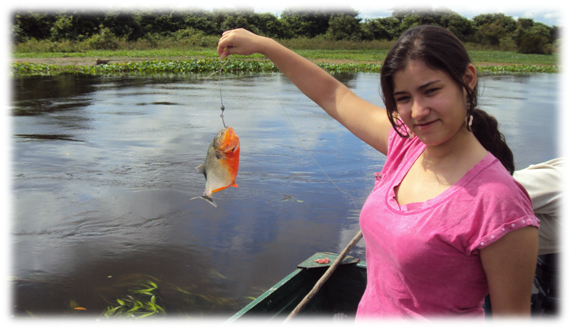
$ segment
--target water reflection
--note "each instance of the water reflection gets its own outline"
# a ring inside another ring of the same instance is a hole
[[[70,111],[78,109],[88,105],[92,102],[89,95],[95,91],[95,87],[98,82],[99,78],[90,76],[80,75],[65,74],[51,77],[21,77],[13,79],[13,101],[14,105],[12,115],[17,116],[25,116],[42,115],[55,112]]]
[[[205,75],[178,75],[93,77],[80,75],[14,79],[12,113],[12,177],[13,199],[12,242],[16,314],[63,313],[72,299],[97,316],[108,306],[106,300],[126,295],[131,287],[153,277],[171,314],[231,314],[291,272],[297,264],[318,251],[341,251],[358,230],[359,210],[373,185],[373,173],[381,170],[385,157],[357,139],[303,95],[281,73],[224,75],[219,87],[216,79],[204,80]],[[531,75],[527,76],[482,76],[482,107],[498,118],[520,168],[557,156],[557,75]],[[220,86],[224,97],[226,123],[235,129],[241,140],[241,157],[238,187],[217,193],[218,209],[203,201],[188,199],[203,193],[204,179],[194,168],[202,163],[209,143],[222,125],[220,117]],[[342,74],[337,77],[365,99],[381,106],[378,74]],[[353,197],[341,193],[306,153],[307,148],[338,186]],[[363,241],[356,246],[352,255],[365,257]]]
[[[559,116],[558,107],[559,83],[559,75],[540,74],[526,75],[512,75],[486,76],[480,79],[480,86],[483,90],[480,104],[482,108],[499,120],[501,132],[506,136],[506,140],[513,152],[517,170],[532,164],[545,161],[557,156],[560,145],[558,120]]]
[[[61,134],[16,134],[13,136],[19,139],[22,139],[22,141],[33,141],[54,140],[58,140],[73,141],[80,142],[81,140],[74,139],[73,136],[69,135]]]

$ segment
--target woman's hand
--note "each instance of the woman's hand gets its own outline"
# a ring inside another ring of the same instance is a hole
[[[270,39],[258,35],[241,28],[224,32],[219,41],[217,51],[217,52],[222,60],[230,54],[249,55],[256,53],[263,53],[265,45]]]

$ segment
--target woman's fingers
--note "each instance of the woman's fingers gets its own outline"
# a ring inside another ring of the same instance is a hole
[[[244,29],[238,29],[234,30],[225,31],[219,41],[218,45],[217,52],[222,59],[226,57],[231,54],[250,55],[256,52],[256,45],[255,38],[258,36]]]
[[[220,39],[218,45],[217,51],[222,60],[223,59],[229,55],[235,53],[234,51],[235,46],[232,40],[232,34],[233,30],[229,31],[227,31],[223,33],[223,35]]]
[[[228,45],[227,36],[229,31],[228,31],[223,34],[223,35],[219,40],[218,46],[217,48],[217,52],[222,59],[227,56],[229,55],[228,49]]]

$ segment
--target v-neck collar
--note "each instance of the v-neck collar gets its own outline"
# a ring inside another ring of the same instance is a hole
[[[396,197],[395,188],[402,183],[403,179],[426,148],[426,146],[422,145],[412,154],[409,162],[402,166],[402,167],[395,176],[389,187],[386,201],[389,209],[399,213],[414,213],[423,211],[429,209],[447,198],[467,183],[473,178],[484,168],[492,162],[495,158],[490,152],[479,162],[465,173],[457,182],[435,197],[422,202],[415,202],[401,205],[397,202]]]

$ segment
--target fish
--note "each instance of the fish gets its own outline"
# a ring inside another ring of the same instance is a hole
[[[232,127],[226,127],[218,132],[216,136],[208,147],[205,163],[196,167],[196,170],[203,174],[206,180],[203,196],[191,198],[190,200],[201,198],[207,201],[215,207],[217,206],[212,197],[212,194],[232,186],[237,188],[238,186],[235,182],[238,173],[239,165],[240,145],[238,136]]]

